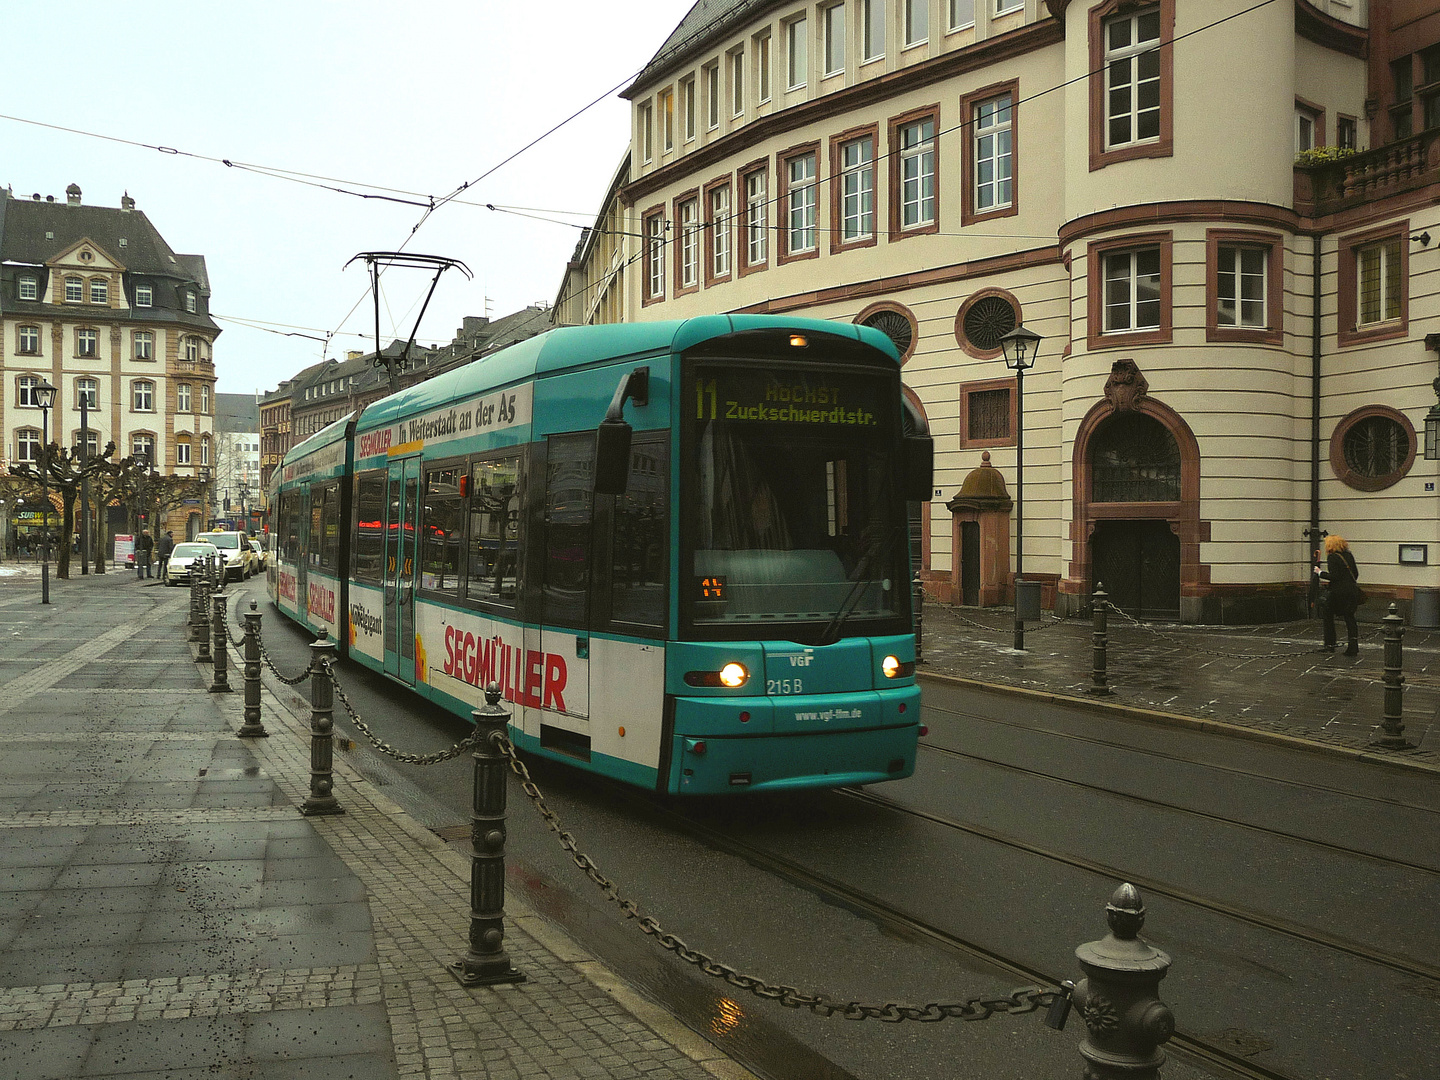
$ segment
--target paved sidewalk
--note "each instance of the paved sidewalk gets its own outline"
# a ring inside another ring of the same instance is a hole
[[[1318,620],[1263,626],[1228,627],[1138,623],[1114,613],[1108,619],[1106,673],[1111,695],[1092,696],[1093,624],[1090,618],[1058,620],[1047,613],[1041,622],[1028,624],[1024,652],[1013,649],[1013,609],[956,608],[931,602],[924,608],[922,676],[958,679],[991,688],[1058,696],[1097,708],[1159,722],[1198,724],[1222,734],[1297,740],[1323,749],[1407,766],[1440,769],[1440,632],[1406,629],[1403,639],[1403,735],[1417,748],[1403,751],[1379,749],[1370,744],[1382,734],[1384,648],[1383,627],[1377,622],[1361,622],[1359,656],[1320,652],[1321,626]]]
[[[382,1080],[386,1077],[748,1079],[752,1075],[628,987],[550,924],[507,897],[507,950],[526,983],[466,991],[445,968],[467,950],[470,863],[336,760],[343,815],[305,819],[298,812],[309,786],[308,716],[293,715],[266,691],[261,708],[270,739],[238,740],[243,695],[206,694],[211,668],[194,663],[182,631],[189,590],[166,589],[121,572],[51,584],[51,606],[40,605],[38,574],[0,574],[0,1014],[0,1077],[13,1080],[124,1077],[128,1080]]]

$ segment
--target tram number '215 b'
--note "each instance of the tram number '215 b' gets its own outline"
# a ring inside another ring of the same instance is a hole
[[[766,693],[770,695],[785,694],[798,694],[803,693],[802,680],[797,678],[793,679],[768,679],[766,685]]]

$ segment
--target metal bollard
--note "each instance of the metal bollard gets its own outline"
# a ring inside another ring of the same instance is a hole
[[[311,644],[312,659],[310,672],[311,704],[311,771],[310,792],[301,807],[302,815],[313,816],[345,813],[333,793],[333,687],[329,665],[335,655],[335,646],[325,635]]]
[[[523,982],[527,977],[512,965],[504,947],[504,893],[507,781],[507,764],[492,739],[505,734],[510,714],[500,705],[501,689],[492,682],[485,691],[487,705],[471,712],[480,737],[474,754],[474,780],[471,822],[471,861],[469,949],[465,956],[446,967],[463,987]]]
[[[1158,997],[1159,984],[1171,966],[1171,958],[1139,937],[1146,913],[1139,891],[1128,882],[1116,889],[1106,909],[1110,932],[1104,939],[1080,945],[1075,952],[1085,976],[1074,987],[1072,998],[1087,1026],[1087,1035],[1078,1048],[1086,1063],[1084,1077],[1090,1080],[1155,1080],[1166,1056],[1158,1047],[1174,1034],[1175,1023],[1172,1011]]]
[[[1374,746],[1390,749],[1413,749],[1416,745],[1403,737],[1404,724],[1402,719],[1403,687],[1405,681],[1402,671],[1402,641],[1404,630],[1403,619],[1398,615],[1396,603],[1390,603],[1387,616],[1382,619],[1385,637],[1384,650],[1384,671],[1382,679],[1384,685],[1382,735],[1370,744]]]
[[[1092,684],[1087,689],[1089,693],[1097,695],[1107,695],[1114,692],[1107,684],[1107,645],[1108,595],[1103,589],[1103,583],[1097,581],[1096,587],[1092,600],[1093,626],[1093,643]]]
[[[232,693],[228,680],[228,596],[223,590],[212,596],[213,615],[212,619],[213,639],[213,680],[209,689],[210,693]]]
[[[269,737],[262,723],[260,710],[261,682],[260,632],[262,615],[258,610],[258,601],[251,600],[250,610],[244,613],[245,627],[244,650],[244,721],[237,734],[238,737]]]
[[[195,662],[213,664],[213,656],[211,650],[211,641],[212,631],[210,615],[212,593],[207,575],[201,582],[199,593],[201,618],[199,628],[199,651]]]
[[[189,609],[187,631],[187,639],[192,642],[198,642],[201,636],[208,635],[208,627],[204,623],[201,613],[199,597],[200,579],[192,566],[189,575]]]

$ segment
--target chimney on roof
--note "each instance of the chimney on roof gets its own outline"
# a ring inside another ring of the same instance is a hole
[[[74,206],[81,205],[81,190],[78,184],[72,183],[66,187],[67,205]]]
[[[488,317],[482,316],[464,316],[462,322],[462,326],[457,332],[456,337],[461,338],[471,333],[478,332],[488,325],[489,321]]]
[[[128,196],[128,190],[122,196],[120,207],[123,211],[132,211],[135,207],[135,200]]]
[[[360,350],[347,350],[346,355],[346,360],[351,361],[359,359],[364,355],[364,352]]]

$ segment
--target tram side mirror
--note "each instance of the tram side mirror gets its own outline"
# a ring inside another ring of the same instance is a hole
[[[904,437],[902,448],[903,476],[902,480],[903,494],[906,501],[921,502],[931,501],[933,494],[933,438],[927,434],[912,434]]]
[[[594,475],[594,493],[602,495],[622,495],[626,492],[630,465],[630,452],[633,429],[629,423],[623,420],[614,420],[606,418],[597,429],[595,468]]]

